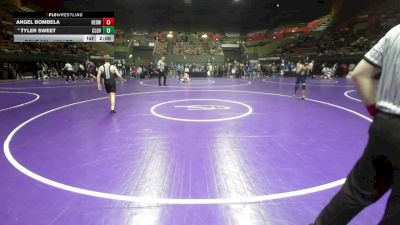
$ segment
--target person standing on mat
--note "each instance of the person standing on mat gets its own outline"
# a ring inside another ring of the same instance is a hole
[[[312,79],[316,78],[314,76],[314,66],[315,62],[313,59],[308,65],[308,71],[309,75],[311,78]]]
[[[89,78],[93,80],[96,79],[96,75],[95,77],[96,71],[96,67],[94,63],[92,61],[88,60],[87,59],[86,66],[86,78]]]
[[[163,77],[163,82],[164,86],[167,86],[166,83],[165,65],[165,58],[164,56],[158,61],[157,65],[157,69],[158,75],[159,86],[161,86],[161,77]]]
[[[369,139],[363,154],[348,175],[346,181],[340,190],[318,216],[314,225],[340,225],[348,224],[352,219],[355,216],[366,207],[376,202],[391,188],[391,193],[389,197],[384,215],[379,224],[380,225],[391,225],[400,224],[400,86],[400,66],[398,63],[400,60],[400,24],[393,28],[368,52],[355,68],[351,75],[364,104],[370,114],[374,118],[369,130]],[[381,74],[380,80],[377,91],[374,76]]]
[[[68,61],[66,64],[65,62],[65,67],[62,69],[65,70],[66,78],[66,83],[68,83],[70,75],[72,80],[75,84],[74,73],[74,69],[72,65],[72,63],[71,65]]]
[[[104,58],[105,64],[99,67],[97,78],[98,90],[101,91],[102,89],[102,81],[101,83],[102,78],[103,78],[106,91],[109,95],[109,97],[111,105],[111,113],[116,113],[115,107],[116,97],[116,85],[115,76],[118,76],[122,85],[124,81],[121,74],[118,70],[116,66],[110,64],[111,58],[109,55],[105,55]]]
[[[302,85],[302,95],[301,99],[305,99],[306,95],[306,77],[309,72],[308,67],[308,62],[305,62],[304,64],[301,62],[300,61],[297,65],[296,71],[297,75],[293,96],[297,96],[296,95],[300,82]]]

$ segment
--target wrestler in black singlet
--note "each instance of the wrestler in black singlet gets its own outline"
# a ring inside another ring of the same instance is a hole
[[[109,64],[105,64],[103,65],[104,69],[104,73],[103,71],[102,76],[104,78],[104,82],[105,88],[107,93],[115,93],[116,91],[116,85],[115,76],[113,73],[112,74],[110,69],[111,65]]]

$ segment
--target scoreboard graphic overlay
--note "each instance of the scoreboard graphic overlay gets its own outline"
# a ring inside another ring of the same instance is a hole
[[[115,22],[114,17],[114,12],[16,12],[14,15],[14,42],[114,42],[114,26]]]

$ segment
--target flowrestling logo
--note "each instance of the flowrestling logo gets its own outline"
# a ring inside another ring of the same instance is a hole
[[[203,111],[220,110],[229,110],[230,108],[231,107],[216,105],[183,105],[181,106],[174,106],[174,108],[182,108],[191,111],[195,110],[198,111]]]

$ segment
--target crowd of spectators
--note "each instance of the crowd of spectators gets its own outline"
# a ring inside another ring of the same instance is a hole
[[[284,57],[301,55],[306,56],[336,56],[358,54],[366,51],[378,41],[384,31],[379,28],[375,28],[356,32],[353,32],[349,30],[345,30],[340,32],[326,31],[322,33],[319,37],[308,35],[298,37],[295,41],[287,46],[281,47],[272,55]]]
[[[12,24],[8,22],[7,22],[2,18],[0,21],[0,39],[3,40],[12,40],[12,33],[9,31]]]
[[[331,29],[326,30],[319,34],[299,34],[295,39],[295,41],[285,46],[278,47],[278,49],[271,55],[283,57],[298,56],[337,56],[361,54],[368,50],[393,26],[398,23],[397,21],[391,24],[392,19],[375,24],[375,26],[358,30],[349,28],[338,31]]]
[[[224,55],[221,46],[217,42],[206,40],[208,39],[201,40],[194,35],[178,35],[176,39],[172,44],[173,44],[172,50],[172,54],[179,55],[203,55],[207,54],[216,55]],[[155,43],[154,54],[161,55],[165,55],[168,50],[168,42],[165,40],[161,40]]]
[[[209,44],[210,54],[213,55],[224,55],[223,52],[223,51],[219,43],[214,41],[210,41]]]
[[[202,45],[202,41],[200,41],[198,37],[194,34],[179,34],[176,41],[174,46],[173,47],[173,54],[192,55],[201,55],[205,54],[205,51]]]
[[[193,55],[204,55],[204,53],[205,53],[202,45],[201,44],[197,44],[185,42],[177,42],[173,48],[173,54]]]
[[[158,41],[160,42],[156,42],[155,45],[154,50],[154,54],[161,55],[165,55],[167,53],[167,49],[168,43],[165,41]]]
[[[0,80],[11,79],[16,79],[20,80],[28,78],[31,79],[47,79],[51,78],[64,77],[65,73],[64,66],[65,68],[65,62],[49,62],[41,61],[35,62],[30,61],[26,62],[1,62],[2,67],[0,69]],[[77,62],[69,62],[73,65],[74,71],[74,75],[78,77],[85,78],[89,76],[86,72],[88,71],[89,61],[85,62]]]

